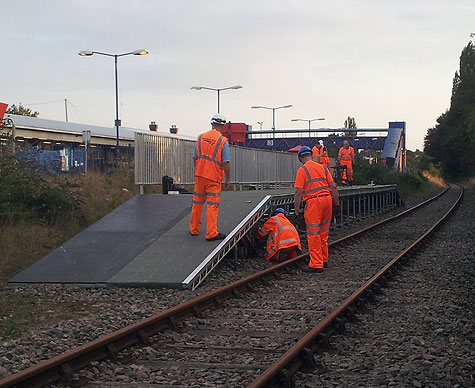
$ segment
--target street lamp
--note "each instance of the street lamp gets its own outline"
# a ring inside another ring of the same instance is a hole
[[[251,106],[252,109],[267,109],[272,110],[273,114],[273,123],[272,128],[274,132],[273,133],[273,138],[275,138],[275,110],[285,108],[289,108],[293,106],[291,105],[283,105],[285,106],[274,107],[256,106]]]
[[[135,50],[130,52],[119,54],[112,54],[94,51],[80,51],[77,55],[84,56],[91,56],[94,54],[102,55],[112,57],[114,57],[115,69],[115,94],[116,116],[115,122],[116,132],[116,161],[117,167],[120,167],[119,137],[119,128],[121,125],[121,120],[119,119],[118,102],[118,82],[117,61],[118,57],[130,55],[145,55],[149,53],[148,51],[141,49]]]
[[[260,125],[260,130],[262,130],[262,128],[263,122],[261,121],[256,122]]]
[[[217,113],[220,113],[220,92],[226,90],[235,89],[239,89],[243,87],[240,85],[236,85],[234,86],[223,88],[214,88],[199,86],[195,86],[191,87],[191,90],[200,90],[204,89],[206,90],[217,91],[217,97],[218,108]]]
[[[311,122],[319,120],[325,120],[325,118],[316,118],[308,120],[309,119],[301,119],[297,118],[295,119],[291,119],[291,121],[303,121],[308,122],[309,135],[309,139],[311,136]]]

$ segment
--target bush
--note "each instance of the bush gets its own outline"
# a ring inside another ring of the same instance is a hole
[[[0,223],[16,223],[23,220],[37,220],[51,225],[79,210],[80,215],[80,202],[68,186],[56,183],[46,175],[40,173],[39,169],[34,165],[33,161],[25,159],[18,159],[11,149],[11,145],[6,146],[0,146],[0,187]]]
[[[372,164],[367,164],[362,158],[356,158],[354,169],[354,184],[365,185],[372,183],[379,185],[396,184],[399,192],[401,194],[413,193],[422,190],[428,182],[428,179],[424,176],[420,170],[414,170],[407,172],[398,172],[390,169],[381,162]]]

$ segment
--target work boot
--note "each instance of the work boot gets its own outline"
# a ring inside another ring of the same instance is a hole
[[[323,272],[323,268],[304,267],[302,270],[303,272],[312,273],[319,273]]]
[[[211,238],[206,238],[207,241],[211,241],[222,240],[226,238],[227,237],[226,234],[220,233],[218,233],[215,237]]]

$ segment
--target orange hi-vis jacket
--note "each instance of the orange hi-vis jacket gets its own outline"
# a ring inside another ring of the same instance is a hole
[[[324,146],[322,146],[319,148],[315,146],[312,148],[312,152],[314,156],[320,156],[320,163],[328,166],[330,162],[327,152],[326,147]]]
[[[222,160],[222,149],[227,140],[220,132],[212,128],[211,130],[198,136],[196,147],[195,170],[195,176],[205,178],[216,182],[221,183],[225,175]]]
[[[300,167],[297,173],[297,178],[295,187],[301,187],[301,180],[303,180],[303,196],[304,200],[308,200],[314,197],[318,197],[331,195],[329,184],[333,179],[330,174],[328,168],[312,160],[310,160]]]
[[[265,259],[269,260],[281,249],[297,246],[301,250],[300,238],[297,231],[293,225],[283,214],[280,213],[268,219],[258,231],[259,235],[263,236],[268,235]]]
[[[354,150],[351,146],[346,149],[347,148],[341,147],[339,150],[339,156],[341,157],[341,161],[345,163],[345,164],[348,162],[352,162],[352,161],[354,154]]]

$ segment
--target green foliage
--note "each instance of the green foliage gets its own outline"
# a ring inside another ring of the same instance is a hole
[[[81,214],[79,207],[80,203],[67,185],[60,185],[52,182],[48,177],[41,174],[31,160],[17,157],[12,151],[12,145],[0,147],[0,190],[0,223],[15,223],[23,220],[40,221],[51,225],[72,215],[72,213]]]
[[[21,103],[17,106],[13,103],[6,111],[7,114],[12,114],[26,116],[33,117],[37,117],[40,113],[36,111],[32,113],[31,109],[23,107]]]
[[[475,48],[471,42],[463,49],[460,59],[460,69],[455,74],[453,85],[450,109],[438,118],[436,126],[428,130],[424,143],[424,152],[430,156],[435,164],[440,166],[443,177],[450,180],[456,180],[475,175]]]
[[[348,116],[344,123],[344,128],[349,129],[356,129],[357,127],[354,117],[352,117]],[[355,136],[357,135],[357,131],[346,131],[344,132],[345,136]]]
[[[344,128],[351,129],[355,128],[356,129],[357,127],[355,119],[352,117],[348,116],[344,123]]]
[[[409,193],[413,193],[422,190],[428,182],[427,178],[425,178],[420,170],[415,170],[408,172],[398,172],[390,169],[381,162],[372,164],[368,164],[366,161],[359,157],[357,157],[355,161],[354,172],[354,180],[353,184],[358,185],[366,185],[371,183],[378,185],[396,184],[400,193],[404,195]]]

